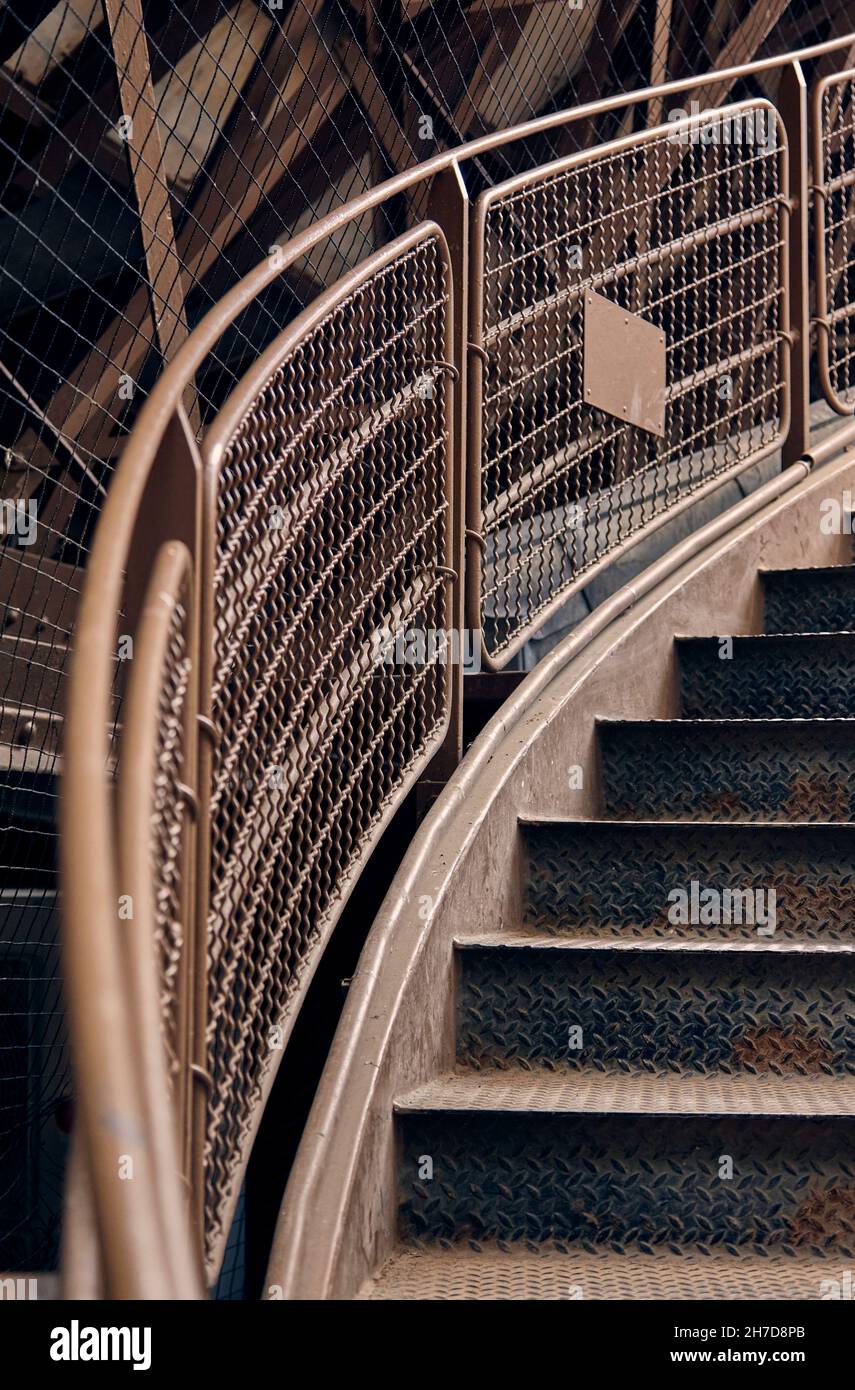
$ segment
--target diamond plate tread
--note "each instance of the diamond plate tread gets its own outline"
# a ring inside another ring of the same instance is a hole
[[[760,820],[850,821],[855,818],[855,720],[693,720],[597,721],[605,815],[615,819]]]
[[[852,908],[855,839],[855,566],[764,573],[766,637],[734,637],[732,659],[721,661],[718,638],[677,640],[684,720],[597,722],[605,820],[527,820],[519,825],[527,861],[522,924],[455,941],[458,975],[457,1067],[398,1098],[395,1107],[400,1146],[400,1232],[405,1243],[358,1295],[367,1299],[790,1299],[830,1297],[855,1255],[855,930]],[[702,889],[775,890],[777,922],[772,937],[757,934],[762,922],[669,922],[669,892]]]
[[[656,954],[672,952],[680,954],[688,951],[721,955],[769,953],[796,955],[821,954],[849,955],[855,952],[855,941],[772,939],[735,939],[647,938],[631,936],[627,940],[611,936],[561,936],[532,927],[481,933],[453,938],[455,949],[461,952],[471,949],[521,947],[551,951],[651,952]]]
[[[463,951],[458,1007],[458,1060],[484,1069],[521,1063],[551,1063],[569,1071],[615,1068],[706,1072],[793,1073],[818,1076],[855,1071],[855,958],[851,955],[789,955],[702,953],[615,952],[609,959],[599,952],[507,948]]]
[[[666,822],[642,823],[528,820],[520,825],[528,859],[524,920],[526,927],[585,936],[605,932],[623,936],[757,939],[757,928],[747,923],[681,924],[668,921],[669,891],[681,889],[688,893],[693,880],[702,888],[776,891],[776,939],[855,939],[852,905],[854,836],[848,827],[825,824],[772,825],[749,822],[731,824]]]
[[[402,1238],[431,1241],[565,1241],[622,1252],[628,1247],[675,1249],[699,1246],[722,1250],[798,1250],[855,1257],[855,1118],[764,1115],[761,1123],[748,1123],[743,1115],[560,1114],[526,1111],[438,1111],[399,1114],[401,1207],[400,1226]]]
[[[764,625],[766,633],[817,633],[850,632],[855,630],[855,565],[832,566],[761,572],[764,595]]]
[[[647,1114],[664,1116],[703,1115],[855,1116],[855,1080],[852,1076],[746,1075],[581,1071],[518,1067],[474,1071],[464,1068],[436,1078],[397,1099],[395,1112],[469,1111],[613,1114]]]
[[[410,1246],[398,1250],[358,1292],[358,1300],[536,1301],[587,1300],[649,1301],[654,1300],[818,1300],[829,1296],[829,1289],[845,1287],[846,1271],[834,1257],[706,1253],[644,1253],[627,1249],[623,1254],[533,1250],[523,1246],[473,1248],[460,1244],[447,1248]]]
[[[720,638],[680,637],[676,641],[679,665],[683,715],[688,718],[845,718],[855,716],[855,634],[732,636],[732,657],[721,659]]]

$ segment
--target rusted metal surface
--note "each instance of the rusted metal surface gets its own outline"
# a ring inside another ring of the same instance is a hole
[[[750,636],[733,637],[733,659],[720,659],[721,646],[717,638],[682,639],[678,648],[685,713],[690,718],[851,718],[855,696],[855,633],[850,632],[848,621],[844,629],[820,633]]]
[[[651,949],[593,945],[591,931],[586,942],[550,945],[533,936],[531,943],[504,947],[499,933],[490,944],[470,945],[459,950],[460,984],[457,1061],[467,1074],[502,1070],[511,1092],[520,1067],[532,1070],[532,1080],[549,1072],[578,1105],[589,1081],[595,1091],[590,1104],[610,1109],[619,1102],[617,1073],[636,1075],[645,1093],[633,1102],[642,1110],[656,1102],[656,1073],[672,1072],[675,1088],[700,1074],[720,1081],[726,1092],[730,1076],[744,1077],[743,1100],[754,1100],[749,1072],[761,1070],[788,1076],[815,1074],[855,1076],[855,1041],[846,1035],[855,997],[855,956],[845,951],[799,955],[791,950],[772,953],[693,950],[689,943],[669,957]],[[585,1021],[584,1048],[568,1050],[568,1019]],[[598,1074],[614,1082],[612,1095],[602,1087],[597,1101]],[[716,1098],[701,1091],[699,1105],[716,1108]],[[793,969],[798,968],[798,997],[792,997]]]
[[[119,768],[119,814],[123,885],[131,900],[131,909],[153,925],[153,940],[138,931],[133,940],[144,952],[134,957],[131,969],[145,985],[150,1030],[162,1040],[176,1117],[176,1139],[186,1133],[188,1124],[189,987],[192,968],[191,905],[196,799],[195,723],[196,719],[195,602],[192,568],[186,548],[177,544],[161,551],[153,573],[137,635]]]
[[[776,940],[846,942],[855,938],[848,895],[854,856],[845,826],[787,824],[771,828],[755,823],[612,823],[605,821],[523,824],[529,870],[525,914],[525,923],[545,932],[580,937],[596,933],[615,938],[662,939],[757,940],[757,927],[753,915],[734,913],[732,920],[711,918],[705,925],[669,918],[669,891],[683,889],[692,881],[702,886],[712,883],[735,892],[750,884],[769,884],[777,890]]]
[[[801,1088],[805,1109],[747,1124],[743,1115],[687,1114],[668,1104],[670,1077],[664,1076],[651,1113],[573,1114],[495,1110],[450,1111],[442,1106],[401,1116],[401,1234],[405,1241],[429,1245],[500,1241],[510,1245],[609,1249],[619,1256],[632,1249],[722,1250],[729,1253],[797,1250],[848,1260],[855,1250],[853,1214],[855,1116],[851,1112],[814,1119],[810,1083]],[[442,1178],[429,1183],[418,1182],[419,1155],[435,1154]],[[738,1155],[741,1181],[721,1181],[719,1155]]]
[[[155,1184],[156,1210],[150,1213],[164,1250],[175,1293],[186,1295],[195,1286],[199,1271],[189,1239],[190,1156],[187,1140],[190,1130],[190,994],[194,952],[192,908],[196,796],[196,696],[198,665],[193,563],[189,549],[179,542],[167,542],[158,552],[144,597],[134,649],[118,766],[119,918],[132,920],[137,927],[121,934],[120,953],[135,1042],[135,1061],[145,1102],[147,1141]]]
[[[604,806],[609,817],[634,821],[672,818],[724,821],[851,821],[855,812],[855,727],[851,720],[788,720],[774,719],[603,722],[598,728]]]
[[[765,630],[769,633],[818,633],[850,630],[855,622],[855,572],[850,565],[822,567],[779,572],[770,571],[763,574]]]
[[[765,456],[788,434],[789,310],[785,264],[789,213],[787,150],[782,124],[768,102],[743,103],[724,108],[705,120],[682,120],[549,165],[483,193],[476,204],[473,237],[473,342],[482,361],[476,379],[469,446],[470,468],[480,478],[477,515],[468,522],[481,538],[479,603],[487,660],[501,666],[602,557],[703,485]],[[648,429],[634,422],[622,377],[606,389],[609,328],[587,343],[586,305],[592,293],[643,321],[668,344],[663,437],[651,432],[655,383],[649,382]],[[597,399],[610,405],[611,414],[594,407],[590,356],[601,363]],[[641,208],[647,215],[647,249],[637,251],[634,234]]]

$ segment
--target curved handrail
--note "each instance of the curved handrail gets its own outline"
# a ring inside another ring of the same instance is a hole
[[[164,1232],[149,1214],[160,1210],[162,1189],[171,1182],[175,1167],[163,1166],[130,1021],[139,1021],[132,980],[126,965],[127,942],[122,940],[122,866],[118,860],[111,787],[107,772],[118,614],[125,594],[124,571],[131,552],[132,526],[139,513],[143,494],[136,495],[128,472],[107,500],[105,525],[98,531],[83,596],[69,694],[66,765],[61,826],[61,866],[65,901],[64,942],[70,1029],[76,1070],[83,1162],[91,1191],[101,1251],[105,1289],[110,1296],[126,1298],[181,1296],[181,1286],[172,1282],[172,1263],[164,1258]],[[153,948],[152,918],[134,919],[133,952]],[[91,679],[90,657],[96,669],[107,670],[107,679]],[[143,673],[156,679],[158,665]]]
[[[445,171],[510,144],[622,108],[722,84],[726,88],[734,82],[800,62],[807,62],[855,45],[855,32],[802,50],[719,69],[656,86],[642,88],[553,113],[472,140],[454,149],[443,151],[420,164],[395,175],[324,216],[279,248],[275,259],[269,257],[252,270],[212,307],[185,341],[151,392],[122,456],[121,471],[137,475],[137,489],[141,486],[172,413],[179,407],[185,387],[224,332],[252,300],[320,242],[358,218]]]
[[[189,1239],[187,1200],[178,1148],[186,1135],[189,1105],[186,1048],[189,974],[193,966],[189,936],[193,841],[189,824],[195,800],[195,709],[192,653],[194,645],[193,561],[189,550],[181,542],[167,542],[157,554],[145,595],[135,647],[122,742],[117,812],[121,885],[133,905],[134,918],[144,929],[121,932],[133,1020],[137,1073],[145,1101],[147,1132],[157,1176],[156,1192],[160,1243],[167,1257],[173,1298],[201,1296],[201,1272]]]
[[[112,792],[107,775],[117,615],[126,596],[126,578],[147,572],[162,543],[185,545],[202,575],[201,589],[213,581],[215,561],[215,484],[221,457],[211,448],[203,460],[181,403],[185,388],[225,331],[267,286],[328,236],[392,198],[506,144],[622,107],[688,92],[726,89],[733,81],[838,51],[855,41],[852,35],[785,56],[767,59],[613,97],[535,120],[443,153],[392,178],[320,220],[247,275],[205,317],[182,346],[144,404],[112,482],[93,545],[75,635],[66,726],[68,751],[62,801],[61,850],[66,919],[66,954],[72,1037],[76,1059],[86,1162],[90,1174],[107,1288],[115,1296],[163,1296],[163,1269],[179,1268],[183,1288],[189,1286],[193,1261],[168,1255],[163,1240],[144,1214],[159,1209],[155,1192],[153,1143],[145,1135],[147,1104],[139,1073],[140,1059],[125,1033],[134,1008],[115,928],[121,873],[112,853],[115,820]],[[139,1144],[140,1164],[135,1184],[116,1182],[114,1131]],[[194,1064],[195,1164],[199,1163],[199,1089],[211,1083],[196,1052]],[[201,782],[210,774],[212,754],[204,698],[200,706],[202,741],[199,764]],[[212,656],[202,651],[202,694],[212,691]],[[204,921],[204,873],[197,878],[196,915]],[[196,605],[211,618],[209,600],[197,585]],[[205,825],[199,843],[200,863],[206,864]],[[461,373],[459,337],[452,366]],[[199,1043],[201,1019],[194,1013],[196,1047]],[[178,517],[171,514],[171,501],[179,500]],[[462,518],[451,513],[448,523],[458,526]],[[156,515],[167,525],[151,526]]]

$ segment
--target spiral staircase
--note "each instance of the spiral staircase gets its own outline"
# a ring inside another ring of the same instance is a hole
[[[726,662],[715,638],[682,638],[677,643],[682,709],[678,721],[605,722],[598,727],[605,819],[593,823],[531,819],[520,826],[529,865],[520,931],[468,939],[459,946],[457,1068],[402,1097],[396,1106],[401,1138],[402,1235],[415,1251],[397,1256],[367,1289],[370,1298],[455,1292],[465,1296],[566,1297],[574,1284],[592,1297],[672,1296],[682,1288],[686,1254],[698,1253],[688,1285],[702,1297],[805,1297],[855,1248],[855,1061],[851,822],[855,780],[855,566],[764,573],[765,632],[737,638]],[[772,936],[757,923],[673,926],[662,909],[669,892],[691,882],[776,894],[777,922]],[[419,1180],[420,1155],[436,1155],[432,1183]],[[525,1250],[511,1265],[505,1254],[515,1243]]]
[[[713,622],[722,592],[744,585],[743,629],[728,637],[665,631],[667,617],[654,609],[627,634],[621,659],[602,653],[550,703],[511,724],[519,744],[532,739],[531,764],[508,771],[505,792],[517,813],[512,828],[487,792],[473,831],[477,786],[458,801],[472,839],[494,842],[471,870],[450,819],[409,878],[402,873],[358,980],[361,998],[347,1015],[285,1203],[271,1272],[292,1295],[381,1299],[819,1299],[855,1254],[855,982],[852,815],[855,790],[855,572],[844,533],[826,563],[742,570],[733,560],[734,541],[686,582],[700,613],[709,582]],[[620,704],[643,706],[650,692],[616,698],[612,684],[646,668],[663,673],[657,718],[620,717]],[[392,1102],[385,1114],[375,1088],[364,1129],[344,1098],[358,1068],[379,1068]],[[816,520],[815,500],[782,545],[769,540],[779,512],[760,524],[755,556],[804,551],[803,531]],[[430,922],[404,969],[395,970],[408,945],[393,935],[425,900]],[[300,1270],[311,1238],[325,1243],[326,1270]],[[335,1239],[316,1207],[321,1191],[343,1220]],[[415,1013],[439,995],[445,1026],[418,1023]],[[589,778],[596,785],[586,815],[572,814],[573,799]],[[383,958],[396,980],[384,994],[373,977]],[[441,891],[430,868],[445,850],[449,867]],[[503,896],[501,862],[511,859],[516,883]],[[385,1145],[370,1133],[385,1121]],[[371,1187],[363,1163],[379,1172]]]

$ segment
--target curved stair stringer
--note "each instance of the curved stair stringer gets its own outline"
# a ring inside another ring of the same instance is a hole
[[[773,1017],[788,963],[814,947],[790,938],[768,943],[646,939],[643,929],[549,923],[556,895],[548,883],[524,922],[523,883],[529,853],[535,868],[568,851],[560,836],[602,834],[604,811],[597,724],[620,734],[620,721],[674,720],[681,713],[675,637],[751,636],[762,632],[762,571],[848,564],[852,538],[820,530],[820,502],[855,490],[855,454],[848,452],[811,474],[799,463],[694,534],[601,606],[536,668],[483,732],[425,819],[368,937],[285,1195],[268,1270],[267,1297],[292,1299],[374,1297],[816,1297],[822,1262],[812,1233],[847,1207],[855,1182],[834,1185],[822,1168],[823,1201],[807,1183],[803,1213],[805,1259],[748,1241],[743,1261],[712,1227],[694,1261],[668,1242],[653,1248],[628,1214],[621,1239],[577,1239],[562,1212],[573,1212],[572,1183],[553,1184],[555,1171],[567,1174],[566,1156],[532,1179],[539,1194],[527,1201],[520,1186],[509,1192],[489,1165],[496,1154],[513,1186],[520,1181],[518,1139],[534,1144],[534,1168],[559,1129],[574,1125],[621,1152],[620,1116],[631,1118],[638,1137],[645,1117],[670,1115],[690,1144],[699,1116],[714,1119],[713,1147],[733,1142],[733,1126],[754,1115],[766,1117],[755,1129],[765,1135],[777,1125],[832,1126],[820,1159],[831,1162],[842,1141],[836,1130],[854,1111],[851,1078],[801,1056],[791,1071],[759,1053],[770,1047],[771,1029],[757,1029],[740,1074],[676,1066],[652,1054],[638,1067],[604,1053],[584,1076],[549,1054],[549,1027],[499,1056],[479,1031],[478,1001],[499,987],[516,1021],[584,958],[595,991],[635,960],[635,993],[663,987],[648,972],[683,948],[715,991],[715,969],[736,960],[750,976],[762,949],[774,966],[764,1018]],[[693,857],[679,848],[679,834],[693,831],[691,805],[668,817],[658,809],[621,833],[677,838],[677,856],[688,874]],[[794,826],[787,834],[821,838],[832,863],[840,848],[838,828]],[[733,822],[703,830],[702,840],[738,832],[739,823],[727,806],[703,819]],[[821,948],[805,965],[822,1004],[826,985]],[[483,1239],[487,1209],[508,1199],[495,1238]],[[515,951],[528,953],[510,984],[495,981]],[[765,811],[744,832],[762,855]],[[826,728],[848,748],[849,727],[840,721]],[[435,1163],[432,1183],[417,1176],[425,1156]],[[460,1158],[468,1142],[484,1182]],[[600,883],[620,886],[594,857]],[[634,842],[620,863],[643,853]],[[850,806],[830,819],[853,820]],[[689,725],[666,726],[681,737]],[[568,997],[580,998],[578,977]]]

